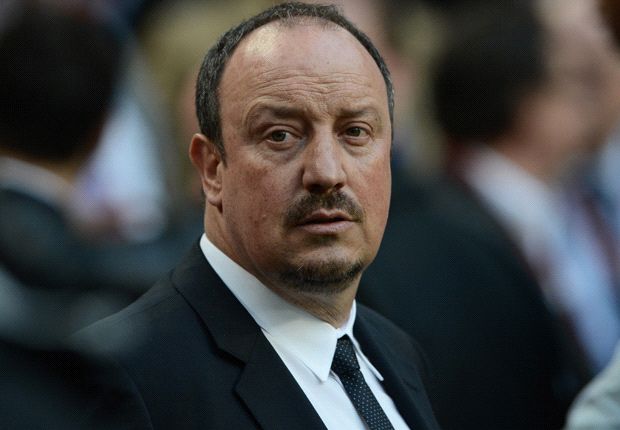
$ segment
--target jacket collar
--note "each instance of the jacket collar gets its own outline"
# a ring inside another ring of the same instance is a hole
[[[378,370],[384,377],[383,386],[394,402],[399,412],[411,429],[426,430],[439,430],[416,365],[410,357],[403,358],[401,353],[394,349],[394,343],[402,343],[403,339],[393,342],[385,338],[385,334],[372,323],[369,318],[372,311],[359,304],[357,317],[354,328],[355,335],[370,361],[374,363]],[[400,349],[404,345],[399,345]]]
[[[234,389],[263,429],[325,429],[324,424],[301,389],[253,319],[223,283],[207,262],[199,248],[196,244],[184,260],[173,273],[172,280],[175,287],[200,317],[219,348],[242,363],[242,372]]]

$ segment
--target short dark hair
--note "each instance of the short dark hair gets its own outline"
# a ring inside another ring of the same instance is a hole
[[[620,3],[616,0],[601,0],[600,5],[601,10],[604,21],[608,26],[611,32],[616,49],[620,51]]]
[[[436,119],[441,129],[455,142],[487,141],[498,137],[512,126],[518,107],[524,96],[546,82],[549,76],[546,56],[546,29],[533,1],[499,2],[494,5],[484,2],[465,13],[459,13],[451,27],[457,30],[449,37],[443,50],[437,59],[433,74],[433,101]]]
[[[337,8],[331,5],[320,5],[291,2],[276,5],[242,22],[224,33],[216,43],[207,53],[203,61],[198,75],[196,91],[196,110],[201,132],[215,144],[225,160],[225,151],[223,142],[218,88],[227,62],[240,42],[250,33],[256,29],[269,23],[277,21],[294,21],[301,18],[313,18],[321,21],[333,23],[351,33],[362,45],[375,61],[383,77],[386,87],[390,122],[393,123],[393,115],[394,103],[393,86],[388,68],[385,62],[374,45],[366,35],[340,13]]]
[[[3,22],[0,39],[0,147],[29,158],[58,162],[71,158],[75,155],[87,155],[94,146],[93,132],[103,120],[114,91],[117,73],[121,63],[121,40],[109,26],[88,15],[83,11],[57,7],[43,2],[20,1]]]

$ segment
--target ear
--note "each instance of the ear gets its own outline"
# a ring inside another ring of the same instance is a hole
[[[201,179],[202,188],[208,203],[217,207],[221,212],[222,204],[222,170],[224,166],[221,153],[212,141],[202,134],[194,134],[189,149],[189,156],[193,164],[199,172]]]

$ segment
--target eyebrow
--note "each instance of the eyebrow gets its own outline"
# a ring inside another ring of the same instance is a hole
[[[274,105],[261,103],[251,108],[251,109],[247,116],[247,120],[251,122],[262,116],[266,114],[271,115],[277,118],[290,118],[301,117],[303,114],[303,109],[293,106]]]
[[[380,123],[381,122],[381,118],[378,111],[373,107],[364,107],[359,109],[349,109],[347,108],[341,109],[339,116],[345,118],[351,118],[366,117],[370,116],[374,119]]]
[[[274,105],[266,104],[261,104],[254,106],[250,111],[247,117],[248,121],[252,121],[265,114],[272,115],[277,118],[295,118],[303,116],[305,114],[305,110],[296,106]],[[378,110],[371,106],[366,106],[358,109],[346,108],[339,109],[338,117],[343,118],[371,117],[380,123],[382,122]]]

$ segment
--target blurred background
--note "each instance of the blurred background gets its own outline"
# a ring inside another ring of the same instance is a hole
[[[444,429],[561,429],[566,411],[579,389],[608,363],[620,335],[620,5],[614,0],[529,0],[524,2],[457,0],[344,0],[333,2],[374,41],[391,69],[395,88],[392,207],[385,239],[375,264],[366,272],[359,298],[395,321],[422,343],[434,376],[428,383],[437,416]],[[187,155],[191,135],[199,130],[193,107],[196,72],[206,51],[228,27],[274,3],[266,0],[3,0],[0,6],[0,264],[8,279],[0,278],[0,308],[10,309],[0,319],[0,332],[14,340],[58,338],[129,303],[171,268],[202,232],[203,200],[199,182]],[[83,30],[96,24],[105,29],[107,40]],[[110,73],[91,83],[93,63]],[[75,144],[72,150],[53,150],[71,138]],[[80,37],[87,46],[72,45]]]

